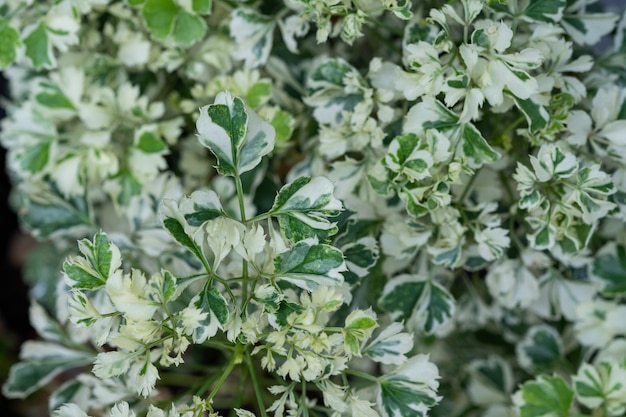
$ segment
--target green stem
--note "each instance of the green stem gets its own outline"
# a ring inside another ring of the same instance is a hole
[[[262,213],[255,216],[247,220],[247,223],[253,223],[270,217],[272,215],[268,212],[264,213]]]
[[[266,411],[262,396],[261,388],[257,378],[256,371],[254,367],[250,356],[248,351],[246,351],[244,359],[248,368],[249,375],[250,375],[256,398],[259,410],[261,417],[268,417]]]
[[[246,223],[245,207],[244,200],[244,195],[243,186],[239,174],[235,175],[235,182],[237,195],[239,206],[240,214],[240,218],[242,223]]]
[[[459,201],[462,205],[465,198],[471,189],[472,186],[480,170],[480,168],[470,177],[469,181],[459,199]]]
[[[245,211],[245,207],[243,186],[238,172],[235,176],[235,180],[237,196],[239,205],[240,215],[240,220],[243,224],[247,223]],[[248,276],[248,263],[245,259],[242,264],[242,274],[244,279],[242,283],[242,299],[245,300],[247,299],[248,288],[248,284],[247,280]]]
[[[226,369],[222,372],[221,376],[207,398],[207,401],[210,402],[215,396],[225,381],[231,373],[234,368],[237,357],[237,355],[233,355],[229,361]]]
[[[302,412],[304,417],[309,417],[309,414],[308,409],[306,405],[307,396],[306,385],[306,380],[303,378],[301,382],[301,396],[300,400]]]
[[[209,388],[218,377],[220,375],[218,371],[216,371],[213,375],[205,380],[196,391],[195,394],[196,396],[200,396],[208,390]]]
[[[360,371],[349,369],[348,369],[343,372],[355,376],[374,382],[379,383],[378,378],[372,375]]]

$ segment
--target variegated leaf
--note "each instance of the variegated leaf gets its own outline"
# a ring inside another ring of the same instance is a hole
[[[393,322],[387,326],[372,340],[371,340],[363,350],[363,353],[374,361],[385,364],[389,364],[400,365],[408,359],[406,355],[413,347],[413,334],[404,332],[404,326],[398,322]]]
[[[71,349],[54,343],[33,341],[28,341],[23,344],[20,356],[22,360],[12,365],[10,369],[8,378],[2,387],[2,394],[8,398],[25,398],[29,395],[48,383],[55,377],[66,370],[87,365],[93,361],[93,356],[88,353]]]
[[[274,275],[277,279],[285,281],[304,289],[311,291],[315,289],[319,286],[333,286],[340,285],[343,281],[343,277],[341,273],[347,269],[344,260],[343,255],[340,250],[330,245],[317,243],[316,239],[306,239],[298,242],[289,250],[278,255],[274,260],[275,271]]]
[[[232,96],[227,92],[221,92],[216,96],[214,104],[202,107],[196,125],[199,135],[200,143],[209,149],[216,156],[218,164],[217,169],[220,174],[234,176],[242,174],[255,168],[260,162],[262,158],[273,150],[275,142],[275,131],[273,126],[259,117],[256,113],[247,107],[241,98]]]
[[[431,363],[426,355],[416,355],[394,370],[378,379],[379,383],[377,401],[384,417],[426,417],[430,409],[442,399],[435,394],[439,384],[438,380],[439,376],[437,367]]]
[[[516,351],[518,362],[522,368],[529,372],[534,374],[548,371],[555,367],[563,358],[563,347],[560,336],[556,330],[550,326],[541,324],[531,327],[528,331],[525,336],[516,346]]]
[[[117,246],[109,241],[107,233],[99,232],[94,236],[93,241],[85,239],[78,242],[79,249],[82,255],[70,258],[63,263],[63,270],[72,287],[76,289],[95,289],[104,286],[107,280],[121,265],[121,255]]]
[[[455,299],[446,288],[431,279],[417,275],[403,274],[388,281],[379,300],[379,306],[390,314],[393,319],[399,321],[411,320],[415,325],[427,334],[434,334],[442,329],[451,319],[455,310]]]
[[[302,176],[281,188],[269,213],[277,218],[283,231],[288,239],[296,242],[307,238],[316,237],[323,239],[336,233],[338,229],[335,222],[331,222],[328,218],[339,214],[343,207],[342,203],[333,195],[334,186],[326,177],[312,177]]]
[[[195,343],[201,343],[214,336],[220,328],[221,330],[228,320],[230,314],[227,301],[217,289],[211,285],[211,281],[207,281],[200,293],[192,299],[191,304],[196,308],[207,314],[206,318],[200,321],[200,325],[193,332],[192,337]]]

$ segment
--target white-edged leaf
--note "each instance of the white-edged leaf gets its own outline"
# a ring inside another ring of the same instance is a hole
[[[467,389],[468,395],[472,403],[483,406],[488,406],[492,404],[507,402],[514,386],[513,372],[510,364],[506,360],[499,356],[492,355],[484,359],[482,358],[472,360],[466,368],[470,377]]]
[[[534,133],[539,131],[547,126],[549,121],[549,115],[545,108],[530,99],[522,99],[512,95],[516,105],[522,112],[527,120],[529,133]]]
[[[333,183],[325,177],[312,177],[302,176],[281,188],[276,197],[270,213],[277,218],[284,233],[291,241],[298,241],[313,237],[323,239],[336,233],[338,229],[335,223],[328,220],[329,217],[338,215],[343,208],[342,203],[333,195],[334,189]]]
[[[404,332],[404,324],[397,322],[393,322],[387,326],[372,340],[371,340],[363,350],[363,354],[375,361],[380,363],[387,364],[402,365],[407,359],[406,354],[412,350],[414,342],[412,333]]]
[[[33,299],[31,302],[29,310],[29,316],[30,324],[43,339],[50,341],[60,342],[67,339],[67,337],[64,330],[59,323],[50,316],[43,306]]]
[[[516,353],[518,362],[522,368],[529,372],[534,374],[548,371],[555,367],[563,357],[563,345],[559,334],[553,327],[543,324],[534,326],[529,329],[524,337],[516,346]]]
[[[386,284],[379,299],[379,306],[390,314],[393,320],[409,320],[418,328],[428,334],[435,334],[446,326],[453,317],[455,309],[455,300],[451,293],[439,283],[427,277],[408,274],[402,274],[391,279]]]
[[[70,403],[76,403],[81,399],[88,398],[91,389],[81,378],[72,378],[62,384],[51,393],[48,402],[48,409],[51,414],[65,404]]]
[[[196,308],[207,314],[206,318],[200,322],[200,326],[195,329],[192,335],[194,343],[201,343],[212,337],[217,333],[218,329],[223,329],[229,318],[230,314],[227,301],[217,289],[211,285],[211,281],[207,281],[201,291],[192,299],[191,304]]]
[[[252,9],[246,8],[238,8],[231,12],[229,28],[230,28],[230,35],[234,40],[237,46],[233,54],[236,58],[244,61],[244,65],[249,68],[254,68],[266,63],[269,57],[273,44],[273,34],[276,24],[276,22],[273,17],[262,15]]]
[[[183,216],[188,225],[194,228],[199,227],[206,222],[221,216],[225,214],[219,198],[215,192],[211,190],[196,190],[188,197],[183,197],[179,203],[179,211]]]
[[[596,255],[590,268],[592,276],[602,284],[602,293],[608,296],[622,295],[626,294],[626,248],[621,245],[610,245]]]
[[[334,58],[325,60],[311,71],[306,83],[306,95],[303,99],[306,104],[314,108],[313,115],[318,122],[336,127],[344,123],[344,112],[350,112],[354,110],[357,104],[363,101],[363,93],[353,88],[348,88],[346,84],[349,76],[351,81],[366,86],[365,81],[357,69],[341,58]]]
[[[183,246],[187,248],[199,259],[206,263],[206,259],[202,250],[187,231],[187,222],[184,217],[179,208],[179,203],[171,199],[164,199],[159,208],[159,217],[163,225],[173,238]],[[194,216],[192,211],[192,220],[199,220],[205,217],[211,217],[212,210],[207,210],[206,207],[200,207],[199,211],[200,215]],[[192,197],[183,201],[192,201],[189,205],[193,208],[194,206]]]
[[[618,14],[612,13],[591,13],[587,14],[564,14],[561,24],[566,31],[578,45],[594,45],[599,42],[601,38],[611,32],[614,28],[619,18]]]
[[[613,416],[622,416],[626,410],[626,370],[623,365],[617,363],[603,362],[596,367],[584,362],[573,379],[573,383],[577,396],[578,401],[591,409],[598,409],[601,407],[607,411],[606,415]]]
[[[411,132],[420,135],[430,129],[434,129],[447,135],[455,136],[459,137],[459,144],[465,156],[472,160],[473,165],[479,167],[485,163],[494,162],[500,158],[500,154],[494,150],[481,133],[472,123],[462,123],[458,115],[449,109],[442,103],[436,99],[431,97],[424,97],[422,101],[411,108],[406,117],[406,121],[403,127],[403,133]]]
[[[99,232],[94,237],[92,242],[87,239],[83,239],[78,242],[79,249],[82,254],[81,258],[77,256],[70,258],[64,262],[63,269],[65,276],[73,288],[78,289],[95,289],[104,286],[107,280],[121,265],[121,255],[117,246],[109,241],[107,233]]]
[[[560,21],[562,17],[563,11],[566,5],[566,0],[529,0],[526,6],[522,12],[523,15],[533,20],[548,23],[556,23]]]
[[[278,255],[274,260],[275,271],[274,275],[277,279],[289,282],[299,287],[310,291],[315,289],[319,286],[333,286],[340,285],[343,281],[343,277],[341,273],[347,269],[344,260],[342,252],[338,249],[330,245],[317,243],[316,239],[306,239],[298,242],[289,250]]]
[[[383,417],[425,417],[431,407],[435,406],[442,399],[437,396],[438,382],[438,369],[429,359],[427,355],[416,355],[394,370],[377,379],[379,383],[377,397],[377,402],[382,412]]]
[[[48,383],[54,378],[66,370],[90,364],[94,360],[92,355],[82,351],[76,351],[54,343],[27,341],[22,346],[20,356],[21,360],[11,366],[8,377],[2,388],[2,394],[8,398],[25,398]]]
[[[372,267],[376,264],[379,257],[379,250],[378,243],[374,237],[370,236],[366,236],[347,244],[340,248],[343,253],[348,270],[343,274],[347,283],[354,284],[367,275]]]
[[[572,176],[578,169],[579,165],[576,156],[571,153],[564,153],[559,146],[551,144],[541,146],[536,156],[530,155],[530,161],[538,181],[542,182],[546,182],[552,179],[563,179]]]
[[[275,141],[275,131],[273,126],[262,119],[246,106],[242,99],[238,97],[232,97],[228,91],[218,93],[213,104],[202,107],[196,125],[199,135],[199,142],[214,154],[218,161],[217,169],[220,174],[235,176],[251,170],[259,164],[262,158],[273,150]]]
[[[413,133],[408,133],[400,136],[393,139],[388,148],[388,152],[383,161],[384,165],[393,172],[403,175],[411,182],[418,181],[431,176],[429,169],[434,164],[433,157],[429,151],[425,149],[420,149],[420,139]]]

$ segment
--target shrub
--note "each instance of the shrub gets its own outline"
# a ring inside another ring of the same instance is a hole
[[[26,398],[45,386],[50,414],[59,417],[201,416],[459,416],[623,416],[626,409],[626,112],[624,18],[593,0],[472,0],[411,2],[407,0],[290,0],[286,2],[218,0],[0,0],[0,64],[12,88],[1,135],[14,190],[10,198],[22,228],[40,241],[24,268],[32,288],[30,320],[41,338],[25,342],[2,390],[7,398]]]

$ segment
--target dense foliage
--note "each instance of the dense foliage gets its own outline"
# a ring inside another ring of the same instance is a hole
[[[10,200],[24,229],[41,242],[28,258],[24,273],[31,289],[30,321],[41,338],[25,342],[2,391],[7,398],[25,398],[44,388],[49,394],[49,413],[55,417],[302,416],[405,417],[624,416],[626,403],[626,19],[593,0],[474,0],[440,1],[379,0],[44,0],[0,0],[0,65],[12,89],[0,136],[14,190]]]

